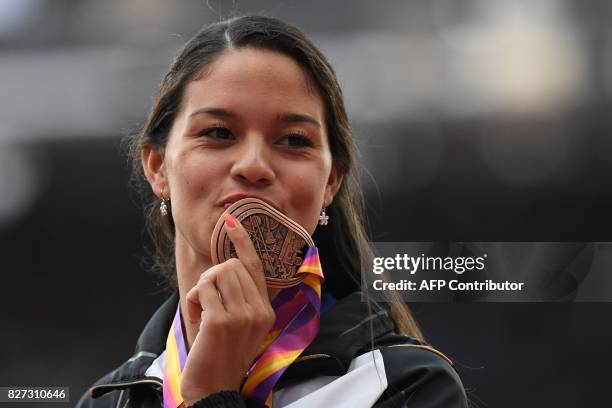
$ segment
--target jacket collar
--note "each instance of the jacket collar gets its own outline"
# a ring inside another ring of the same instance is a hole
[[[367,302],[361,300],[361,292],[355,292],[338,300],[321,316],[319,332],[313,341],[286,371],[281,378],[279,384],[306,376],[316,371],[317,375],[327,375],[338,376],[346,373],[353,358],[361,352],[369,350],[371,345],[380,343],[380,338],[399,337],[402,343],[410,342],[414,339],[393,335],[394,326],[387,308],[371,301],[371,314]],[[145,373],[153,361],[164,351],[166,341],[179,300],[178,292],[174,292],[157,310],[146,325],[137,342],[135,355],[110,374],[110,380],[92,388],[92,395],[97,396],[114,389],[147,382],[161,387],[161,379],[146,376]]]
[[[372,344],[378,343],[376,340],[393,333],[394,325],[390,318],[388,309],[374,302],[370,302],[370,311],[366,301],[362,301],[361,292],[355,292],[337,301],[327,312],[321,315],[319,332],[313,341],[304,351],[293,364],[289,366],[280,379],[278,385],[283,384],[292,380],[310,376],[314,373],[318,375],[340,376],[346,373],[353,358],[370,349]]]

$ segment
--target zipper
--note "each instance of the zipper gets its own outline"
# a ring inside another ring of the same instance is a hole
[[[331,358],[331,356],[327,354],[310,354],[312,355],[307,355],[298,357],[298,358],[293,362],[296,363],[303,361],[315,359],[324,358]]]
[[[162,382],[156,380],[150,379],[145,380],[141,380],[129,382],[122,383],[104,384],[99,385],[91,388],[90,392],[92,395],[95,390],[107,388],[113,388],[126,387],[134,385],[143,384],[153,384],[163,388]]]

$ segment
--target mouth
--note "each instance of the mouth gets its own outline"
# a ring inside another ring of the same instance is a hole
[[[282,211],[277,204],[270,200],[263,197],[251,194],[241,193],[237,193],[239,194],[234,194],[227,196],[223,199],[218,204],[224,211],[231,206],[235,202],[245,198],[255,198],[263,201],[279,211],[283,212]]]

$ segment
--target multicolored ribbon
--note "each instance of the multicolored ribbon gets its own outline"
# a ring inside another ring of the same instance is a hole
[[[176,408],[182,406],[184,401],[180,393],[180,383],[181,375],[187,359],[187,354],[186,343],[183,331],[180,310],[180,302],[169,332],[166,344],[166,359],[164,369],[163,390],[164,408]]]
[[[258,354],[248,372],[247,378],[241,389],[241,395],[245,400],[254,399],[272,408],[272,390],[277,381],[287,368],[315,338],[319,328],[321,297],[321,286],[324,279],[316,246],[310,246],[307,251],[297,274],[309,274],[298,285],[281,290],[271,303],[277,317],[274,325],[260,346]],[[164,408],[178,408],[183,402],[180,393],[180,376],[187,357],[181,323],[180,310],[179,306],[167,339],[166,349],[167,353],[163,384]]]

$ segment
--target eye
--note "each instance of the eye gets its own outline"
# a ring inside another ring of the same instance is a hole
[[[313,143],[311,139],[307,136],[302,134],[296,134],[291,134],[287,135],[281,139],[281,144],[285,144],[291,148],[312,147]]]
[[[198,134],[201,136],[206,136],[215,139],[229,140],[233,138],[233,135],[229,129],[223,125],[218,124],[212,126],[205,129]]]

